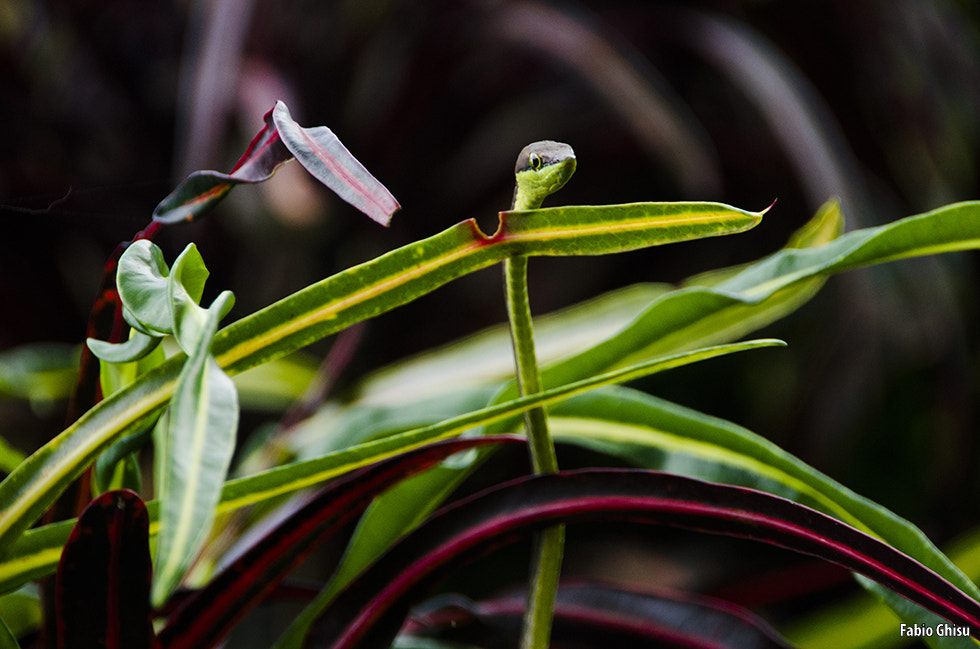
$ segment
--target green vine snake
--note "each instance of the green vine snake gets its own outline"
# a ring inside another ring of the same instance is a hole
[[[521,642],[522,649],[543,649],[549,646],[551,625],[561,567],[564,539],[564,527],[559,525],[542,531],[536,537]],[[539,141],[526,146],[519,155],[515,167],[516,185],[512,205],[513,210],[527,210],[540,208],[545,198],[560,189],[574,173],[576,166],[575,153],[569,145],[552,141]],[[522,395],[538,393],[542,388],[537,365],[527,287],[527,256],[515,256],[504,261],[505,292],[517,373],[518,386]],[[548,430],[545,408],[536,408],[526,412],[524,417],[534,473],[558,472],[556,453]]]

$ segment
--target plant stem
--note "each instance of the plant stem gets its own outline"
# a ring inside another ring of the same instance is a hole
[[[521,649],[548,649],[554,608],[560,574],[564,540],[564,526],[554,526],[535,535],[530,582],[524,618]],[[542,390],[535,352],[532,322],[527,289],[527,257],[517,256],[504,261],[505,292],[519,388],[521,395],[534,394]],[[558,468],[554,445],[548,430],[545,408],[541,407],[527,411],[524,416],[533,471],[537,474],[557,472]]]

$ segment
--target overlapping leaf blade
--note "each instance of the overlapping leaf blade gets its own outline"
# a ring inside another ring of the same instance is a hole
[[[631,470],[592,469],[529,477],[496,487],[446,508],[395,545],[346,589],[327,611],[314,630],[315,645],[343,649],[387,646],[401,625],[410,604],[437,579],[466,560],[491,548],[513,541],[515,534],[559,523],[618,520],[680,527],[699,531],[748,538],[810,554],[863,573],[952,622],[970,628],[973,634],[980,631],[980,604],[931,570],[890,546],[839,521],[791,501],[759,491],[699,481],[670,474]]]
[[[337,480],[296,511],[213,579],[208,585],[183,602],[159,637],[160,646],[166,649],[201,649],[215,645],[237,620],[258,603],[292,568],[301,563],[308,553],[357,519],[375,496],[389,486],[458,452],[481,445],[524,443],[523,437],[505,436],[447,440],[416,449],[370,466]]]
[[[497,263],[514,254],[556,254],[566,245],[570,254],[599,254],[637,248],[637,238],[647,237],[652,245],[666,243],[660,230],[665,210],[660,204],[584,207],[578,209],[591,215],[578,221],[581,234],[591,242],[584,248],[572,238],[551,242],[549,233],[556,225],[534,211],[522,215],[518,238],[508,238],[506,228],[490,239],[481,233],[473,220],[464,222],[428,239],[401,248],[315,284],[223,329],[216,336],[211,351],[223,369],[232,375],[283,356],[350,325],[406,303],[462,275]],[[79,475],[107,445],[151,419],[173,392],[182,359],[172,359],[96,406],[25,462],[0,485],[0,501],[11,505],[0,513],[0,556],[28,528],[69,482]],[[698,222],[705,236],[742,231],[758,224],[762,215],[712,203],[686,203],[670,209],[671,217],[713,214],[713,219]],[[616,227],[617,219],[629,220],[629,236],[605,238],[598,232],[604,227]],[[636,221],[645,209],[649,218],[645,229],[638,228]]]
[[[610,338],[582,352],[543,369],[544,385],[559,385],[615,367],[694,346],[727,340],[781,317],[810,298],[830,273],[908,256],[963,249],[980,245],[980,202],[971,202],[952,205],[877,228],[855,231],[833,240],[842,227],[838,205],[829,203],[786,249],[708,286],[691,285],[656,298],[636,319]],[[383,547],[399,534],[382,523],[402,499],[399,490],[414,492],[420,502],[428,502],[433,509],[454,482],[465,478],[466,467],[459,467],[455,474],[447,470],[440,476],[420,476],[392,491],[371,511],[362,526],[364,537],[374,540],[359,547],[364,551]],[[911,542],[913,556],[928,562],[965,589],[973,587],[917,529]],[[307,622],[300,618],[283,647],[295,647],[299,627]],[[503,401],[517,394],[513,385],[497,397]],[[499,424],[489,430],[498,434],[508,428]],[[364,555],[357,561],[362,567],[372,558]],[[809,244],[824,244],[811,248],[797,248]]]
[[[254,476],[232,480],[225,484],[217,510],[219,514],[254,504],[258,504],[305,488],[433,441],[463,434],[467,430],[499,420],[513,418],[530,408],[568,398],[572,395],[601,386],[666,370],[729,353],[782,344],[781,341],[763,339],[695,351],[620,370],[572,384],[469,413],[401,434],[359,444],[314,459],[278,467]],[[7,561],[0,563],[0,590],[7,590],[47,573],[56,560],[58,547],[63,544],[69,529],[64,522],[29,531],[16,545]],[[157,502],[148,503],[151,521],[151,534],[156,534]],[[157,452],[166,454],[166,444],[159,444]]]

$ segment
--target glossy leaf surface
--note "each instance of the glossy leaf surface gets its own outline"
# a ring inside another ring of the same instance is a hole
[[[399,542],[343,592],[314,629],[315,642],[338,649],[387,646],[399,628],[410,605],[429,585],[468,558],[514,540],[516,534],[558,523],[619,520],[670,526],[752,539],[817,556],[873,578],[955,624],[969,627],[974,634],[980,631],[980,604],[921,564],[880,541],[838,521],[799,504],[755,490],[709,483],[657,472],[597,469],[528,477],[497,487],[446,508]]]
[[[693,227],[678,224],[681,218],[693,218],[705,236],[738,232],[755,226],[762,215],[712,203],[648,204],[620,206],[579,207],[574,222],[578,236],[568,235],[569,229],[552,222],[546,211],[523,213],[517,225],[502,216],[501,228],[492,238],[481,234],[474,221],[464,222],[426,240],[416,242],[317,283],[219,331],[211,350],[219,365],[231,375],[284,356],[347,326],[402,305],[460,276],[497,263],[514,254],[603,254],[670,242],[663,227],[689,239]],[[28,528],[65,487],[85,469],[103,449],[123,435],[134,432],[154,418],[173,393],[183,358],[175,358],[144,374],[141,380],[105,399],[28,459],[0,484],[0,501],[10,505],[0,513],[0,556]],[[620,231],[618,236],[603,235],[603,227]],[[565,233],[552,242],[551,231]]]
[[[214,171],[199,171],[192,174],[158,205],[153,214],[154,221],[166,223],[196,219],[210,211],[236,184],[261,182],[271,178],[277,167],[295,158],[318,180],[334,191],[342,198],[375,220],[386,225],[399,206],[389,191],[354,158],[333,133],[325,127],[303,128],[293,121],[284,103],[278,101],[276,105],[265,117],[265,126],[256,136],[232,173],[225,174]]]
[[[147,511],[136,493],[123,490],[107,492],[92,502],[81,516],[65,546],[59,567],[56,588],[56,600],[58,615],[58,649],[89,649],[96,646],[111,649],[149,649],[154,645],[150,603],[150,562]]]
[[[469,413],[398,435],[361,443],[317,458],[278,467],[256,475],[227,482],[216,510],[219,514],[262,502],[303,489],[427,443],[459,435],[474,427],[518,416],[527,409],[557,401],[593,388],[666,370],[729,353],[782,344],[774,340],[759,340],[717,347],[679,355],[616,371],[519,399]],[[7,561],[0,563],[0,590],[7,590],[48,573],[56,560],[58,550],[68,532],[66,523],[58,523],[29,531],[16,545]],[[155,501],[148,504],[151,521],[151,536],[157,532],[157,505]]]
[[[958,249],[975,244],[980,233],[980,203],[974,202],[952,205],[874,229],[856,231],[835,239],[843,226],[837,205],[827,204],[785,249],[738,272],[720,274],[661,295],[619,332],[590,348],[543,369],[544,385],[557,385],[613,367],[696,345],[730,340],[789,313],[812,296],[829,273],[908,255]],[[367,552],[383,547],[400,533],[383,523],[400,507],[398,489],[427,494],[417,498],[434,508],[452,483],[463,479],[469,469],[461,466],[454,472],[446,470],[439,476],[421,476],[382,498],[391,501],[391,509],[384,502],[372,509],[362,527],[366,540],[358,548]],[[915,528],[904,521],[894,529],[891,542],[903,543],[902,549],[927,563],[970,593],[976,588]],[[513,384],[496,397],[503,401],[517,394]],[[492,426],[491,432],[500,433],[508,429],[506,423]],[[947,238],[956,230],[965,241],[957,243]],[[290,637],[295,639],[304,620],[299,622]],[[358,564],[364,565],[373,557],[362,557]],[[297,647],[294,640],[279,647]],[[677,466],[689,466],[682,458]],[[888,512],[892,520],[902,520]]]

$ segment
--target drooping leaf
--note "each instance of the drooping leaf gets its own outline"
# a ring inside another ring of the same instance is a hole
[[[404,619],[409,606],[436,580],[471,557],[514,540],[517,534],[559,523],[618,520],[680,527],[699,531],[748,538],[810,554],[866,575],[972,633],[980,632],[980,604],[931,570],[888,545],[841,522],[786,499],[755,490],[709,483],[664,473],[632,470],[592,469],[524,478],[486,491],[444,509],[391,548],[341,594],[314,628],[314,646],[329,646],[338,649],[388,646]],[[963,647],[973,642],[964,637]]]
[[[283,144],[278,131],[272,122],[272,110],[264,116],[264,125],[235,166],[231,174],[224,174],[213,171],[200,171],[193,173],[157,206],[153,214],[154,222],[170,223],[182,221],[191,221],[209,212],[236,184],[261,182],[270,178],[278,166],[292,159],[292,155]]]
[[[304,560],[312,550],[356,520],[374,497],[389,486],[438,462],[455,453],[480,445],[525,443],[518,435],[447,440],[413,450],[347,475],[332,483],[271,531],[213,579],[208,585],[185,600],[159,635],[160,646],[166,649],[202,649],[216,645],[233,625],[273,589],[290,570]]]
[[[792,646],[763,620],[750,611],[724,601],[695,594],[676,591],[643,592],[597,583],[578,582],[561,584],[558,590],[550,646],[554,649],[588,649],[604,646],[645,648],[667,643],[671,646],[696,648],[769,649],[787,649]],[[475,602],[460,596],[442,596],[413,609],[398,638],[421,637],[477,645],[484,649],[508,649],[518,645],[526,599],[523,592],[486,601]]]
[[[90,350],[101,360],[111,363],[126,363],[142,359],[159,347],[162,337],[149,335],[134,329],[126,342],[115,343],[89,338],[86,342]]]
[[[399,206],[389,191],[356,160],[330,130],[324,127],[305,129],[292,120],[285,105],[281,101],[264,117],[265,125],[253,141],[230,175],[212,171],[199,171],[192,174],[158,205],[153,214],[154,221],[166,223],[196,219],[210,211],[236,184],[261,182],[271,178],[277,167],[296,157],[309,172],[345,200],[375,220],[386,225]]]
[[[147,511],[136,493],[123,490],[105,493],[90,504],[80,518],[65,546],[59,567],[56,589],[56,600],[58,615],[58,649],[104,647],[111,649],[150,649],[153,645],[153,631],[149,596],[150,590],[150,562]]]

